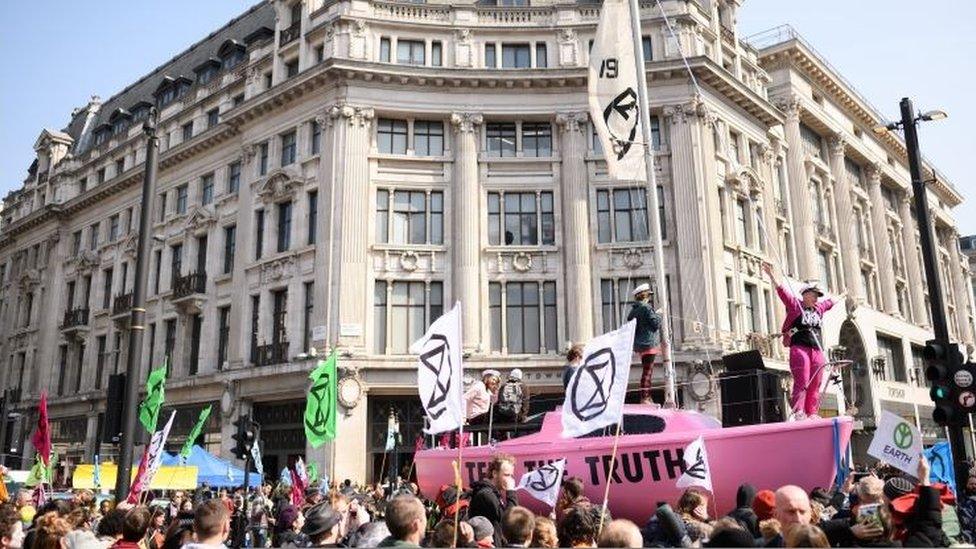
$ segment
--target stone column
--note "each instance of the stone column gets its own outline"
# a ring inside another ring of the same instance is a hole
[[[714,262],[711,256],[707,231],[709,218],[701,188],[713,182],[706,180],[701,172],[704,162],[701,157],[702,141],[701,122],[700,117],[707,115],[704,103],[694,100],[689,103],[664,106],[664,115],[670,122],[671,179],[674,198],[673,209],[681,219],[675,225],[675,234],[670,236],[670,240],[675,244],[677,268],[681,274],[677,281],[680,286],[677,298],[680,310],[671,312],[675,327],[680,326],[680,331],[676,329],[675,341],[680,337],[682,344],[699,343],[708,338],[705,333],[695,329],[694,321],[710,325],[715,318],[711,306],[713,289],[709,283]],[[666,296],[656,296],[657,301],[662,303]]]
[[[482,115],[477,113],[453,113],[451,119],[455,132],[455,170],[451,206],[454,210],[453,293],[455,299],[462,301],[462,339],[465,350],[482,351],[480,318],[482,313],[480,280],[481,268],[481,234],[480,227],[481,213],[480,208],[481,188],[478,168],[479,128],[483,121]],[[447,302],[445,306],[453,305]]]
[[[333,107],[331,114],[336,120],[338,146],[337,150],[341,156],[334,183],[340,192],[342,208],[338,222],[340,231],[336,241],[339,245],[337,276],[339,285],[339,331],[338,342],[339,346],[361,350],[365,349],[365,333],[364,320],[367,316],[368,241],[369,198],[369,167],[368,156],[374,112],[372,108],[343,105]]]
[[[954,227],[950,232],[950,240],[947,247],[949,253],[953,292],[952,299],[955,305],[955,312],[959,329],[957,335],[959,341],[967,343],[973,343],[973,336],[968,314],[970,301],[967,290],[969,286],[966,282],[960,256],[961,252],[959,246],[959,235]]]
[[[871,220],[876,254],[875,258],[881,287],[881,311],[891,314],[898,313],[898,307],[894,276],[892,252],[888,238],[886,205],[881,190],[881,171],[879,165],[871,165],[866,171],[870,200],[872,204]]]
[[[336,218],[335,207],[334,167],[339,152],[335,147],[336,126],[332,117],[321,114],[315,117],[322,130],[322,138],[316,178],[316,187],[318,191],[318,212],[315,229],[316,235],[314,269],[317,274],[314,289],[315,294],[312,321],[312,326],[327,326],[327,332],[323,338],[313,339],[313,343],[320,351],[324,351],[326,346],[334,344],[337,338],[338,330],[333,321],[335,317],[334,312],[333,288],[335,275],[334,263],[332,262],[334,245],[332,239],[336,236],[332,220]]]
[[[912,307],[914,323],[924,327],[929,327],[928,317],[921,271],[918,250],[915,244],[917,240],[915,221],[911,215],[912,203],[911,193],[906,193],[900,202],[899,212],[902,228],[902,238],[905,250],[905,260],[908,279],[908,291]]]
[[[808,188],[809,181],[805,171],[799,118],[800,108],[800,99],[796,96],[791,95],[778,103],[779,107],[786,114],[785,135],[789,148],[787,156],[787,163],[793,221],[793,228],[796,245],[799,276],[804,279],[819,279],[813,210],[810,194]]]
[[[592,275],[589,215],[588,172],[585,160],[586,143],[583,131],[586,127],[587,116],[585,112],[559,113],[555,121],[563,129],[561,146],[562,154],[561,176],[562,182],[562,221],[566,292],[567,338],[575,343],[588,341],[593,335],[593,316],[595,309],[592,304]]]
[[[829,162],[834,181],[835,218],[841,263],[846,287],[850,295],[859,302],[863,300],[865,295],[860,274],[860,252],[855,248],[853,232],[855,228],[851,205],[852,201],[850,184],[846,176],[845,161],[845,139],[838,134],[831,137],[829,141]]]

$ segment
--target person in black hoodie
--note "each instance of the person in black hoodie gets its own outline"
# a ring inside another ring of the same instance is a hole
[[[507,454],[498,454],[493,457],[488,469],[489,479],[475,482],[471,487],[472,495],[468,509],[468,517],[482,516],[492,523],[494,530],[494,541],[496,547],[501,547],[504,543],[502,536],[501,521],[505,511],[518,505],[514,472],[514,457]]]
[[[903,543],[904,547],[949,547],[950,541],[942,529],[942,506],[939,490],[931,486],[929,478],[930,466],[924,456],[920,460],[918,467],[919,484],[917,488],[918,496],[914,504],[911,514],[905,524],[907,534]]]
[[[752,503],[755,498],[757,491],[755,487],[750,484],[746,483],[739,486],[737,493],[736,508],[727,515],[738,522],[751,534],[753,538],[759,538],[761,535],[758,524],[759,520],[755,512],[752,508]]]

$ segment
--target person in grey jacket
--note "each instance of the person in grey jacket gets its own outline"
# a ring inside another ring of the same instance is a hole
[[[649,284],[644,283],[637,286],[633,291],[634,300],[630,311],[626,320],[636,320],[636,326],[633,350],[639,355],[642,366],[642,374],[640,383],[641,404],[652,404],[651,393],[651,384],[653,369],[653,365],[660,350],[660,328],[662,320],[661,314],[652,308],[650,301],[651,293]]]

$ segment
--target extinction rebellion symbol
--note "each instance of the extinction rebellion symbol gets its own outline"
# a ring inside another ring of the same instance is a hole
[[[431,348],[420,355],[419,359],[425,367],[435,375],[435,381],[425,407],[431,420],[437,420],[446,409],[446,400],[451,387],[453,371],[450,355],[450,346],[446,337],[441,334],[432,334],[427,343]]]
[[[537,492],[545,492],[552,488],[559,480],[560,473],[559,469],[551,464],[548,464],[537,469],[533,478],[529,483],[529,488]]]
[[[572,413],[581,421],[588,421],[600,415],[606,410],[615,379],[616,366],[613,353],[610,348],[603,348],[587,356],[573,380],[571,390]],[[580,380],[585,377],[592,382],[593,388],[591,394],[581,394]]]
[[[614,149],[617,154],[617,160],[623,159],[629,151],[636,137],[637,128],[639,117],[639,109],[637,95],[632,88],[628,87],[613,99],[603,112],[604,121],[614,142]],[[619,128],[628,133],[626,139],[617,136],[614,130]]]

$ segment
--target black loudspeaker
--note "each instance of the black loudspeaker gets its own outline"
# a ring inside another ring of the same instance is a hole
[[[779,376],[776,372],[759,370],[749,372],[725,372],[720,375],[720,383],[723,427],[740,426],[782,421],[783,414],[780,390]]]
[[[765,370],[763,358],[758,350],[751,350],[742,352],[729,354],[722,356],[723,364],[727,372],[743,372],[759,370]]]
[[[102,431],[102,442],[109,443],[116,443],[120,440],[120,436],[122,431],[122,420],[125,383],[126,378],[125,374],[113,374],[109,376],[108,382],[106,406]]]

